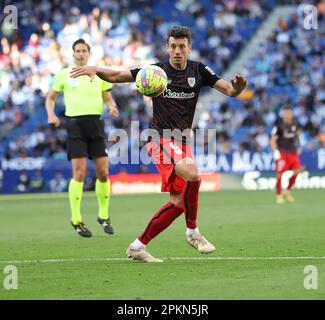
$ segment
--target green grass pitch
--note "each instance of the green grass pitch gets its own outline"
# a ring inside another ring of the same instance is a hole
[[[283,299],[325,299],[325,260],[324,255],[325,229],[324,191],[320,190],[293,191],[297,201],[293,204],[275,205],[273,192],[226,191],[200,194],[199,224],[201,232],[216,246],[217,251],[207,256],[198,253],[185,242],[185,222],[182,216],[169,228],[148,245],[149,251],[157,257],[166,259],[162,264],[146,264],[127,260],[125,254],[126,247],[142,230],[154,212],[169,200],[167,194],[115,196],[111,197],[111,215],[116,234],[112,236],[104,233],[96,221],[97,203],[94,193],[85,194],[82,203],[83,219],[93,233],[93,238],[85,239],[76,234],[69,223],[69,205],[65,194],[0,196],[0,299]],[[8,264],[16,265],[18,272],[18,290],[5,290],[2,284],[6,276],[3,271]],[[318,289],[304,289],[304,267],[312,264],[318,269]]]

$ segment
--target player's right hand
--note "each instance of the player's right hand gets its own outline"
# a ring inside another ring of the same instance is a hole
[[[274,160],[280,160],[281,156],[280,151],[278,150],[274,150],[273,152],[273,156]]]
[[[95,66],[82,66],[78,67],[73,67],[71,72],[70,73],[70,77],[75,78],[85,75],[87,75],[90,77],[90,81],[92,81],[96,75],[97,67]]]
[[[55,115],[51,115],[53,116],[49,116],[48,119],[48,124],[53,125],[57,128],[60,126],[60,119]]]

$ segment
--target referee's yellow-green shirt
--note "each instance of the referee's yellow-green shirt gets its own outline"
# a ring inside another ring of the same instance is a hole
[[[112,88],[112,84],[101,79],[97,75],[91,82],[89,76],[82,76],[74,79],[70,77],[70,72],[72,68],[65,68],[56,75],[52,85],[52,89],[57,92],[64,92],[65,111],[65,115],[69,117],[87,115],[101,115],[103,110],[103,103],[102,92],[110,90]]]

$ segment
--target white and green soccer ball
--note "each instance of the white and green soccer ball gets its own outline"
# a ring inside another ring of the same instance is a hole
[[[138,92],[143,95],[151,97],[156,97],[162,94],[166,90],[168,83],[168,79],[166,74],[164,70],[160,67],[153,65],[149,66],[141,69],[138,73],[136,77],[136,84]]]

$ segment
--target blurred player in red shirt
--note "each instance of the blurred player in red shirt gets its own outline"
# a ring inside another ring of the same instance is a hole
[[[291,194],[291,190],[295,183],[297,176],[301,170],[299,155],[301,151],[299,137],[299,125],[290,106],[285,106],[283,110],[282,116],[276,123],[272,130],[270,142],[270,145],[273,151],[275,163],[276,181],[276,204],[282,204],[286,201],[291,203],[295,201]],[[289,180],[288,188],[282,192],[282,174],[287,170],[292,170],[293,174]]]

